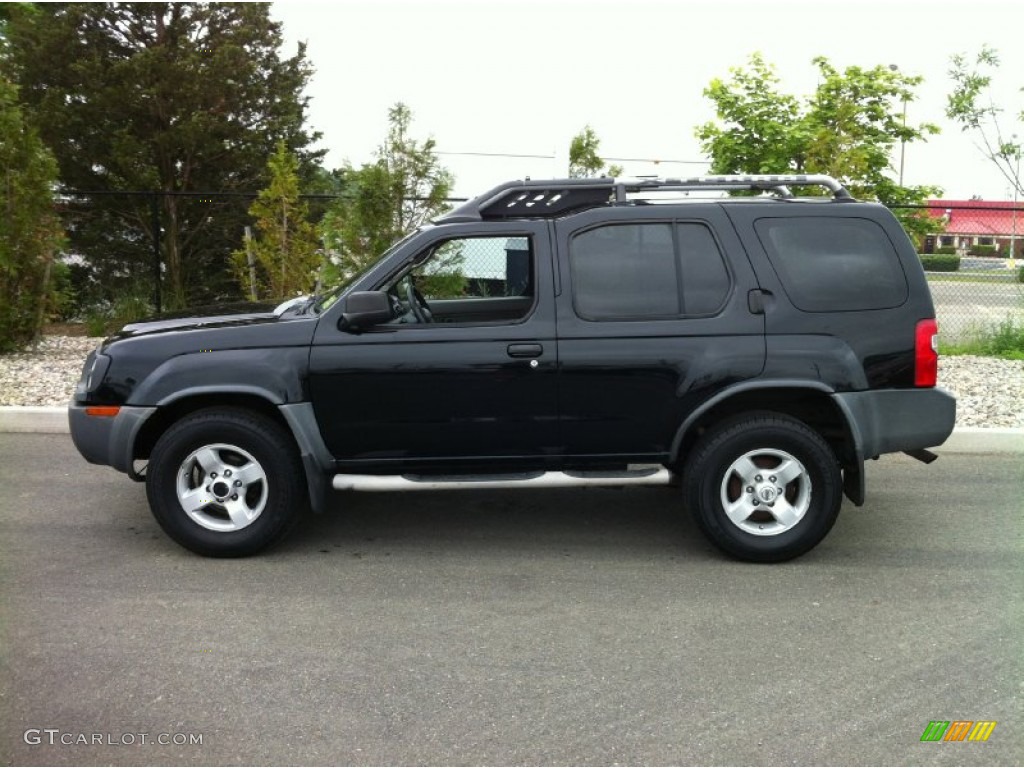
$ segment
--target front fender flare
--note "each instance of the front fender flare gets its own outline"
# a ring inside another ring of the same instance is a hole
[[[225,350],[176,356],[162,363],[132,390],[127,405],[166,406],[184,397],[206,394],[228,393],[257,395],[275,405],[308,401],[305,384],[309,352],[308,346],[279,348]]]

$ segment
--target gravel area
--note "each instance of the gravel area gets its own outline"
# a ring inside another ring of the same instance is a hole
[[[939,384],[951,390],[958,396],[957,426],[988,427],[1024,427],[1024,361],[1010,361],[976,356],[945,356],[940,359]],[[101,341],[95,338],[64,336],[46,336],[37,349],[19,353],[0,355],[0,405],[63,406],[68,402],[81,371],[84,358]]]
[[[54,335],[43,337],[38,347],[21,352],[0,355],[0,406],[64,406],[69,402],[81,373],[85,357],[103,340],[99,338]]]

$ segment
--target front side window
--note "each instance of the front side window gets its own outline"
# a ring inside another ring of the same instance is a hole
[[[575,236],[570,245],[570,265],[575,310],[580,317],[591,320],[675,318],[715,314],[721,307],[729,291],[729,277],[719,249],[709,229],[703,224],[666,222],[599,226]]]
[[[535,295],[535,270],[533,250],[529,236],[497,236],[454,238],[435,243],[417,255],[408,267],[383,287],[394,296],[394,304],[407,310],[399,314],[398,322],[467,323],[512,322],[524,319],[533,307]]]

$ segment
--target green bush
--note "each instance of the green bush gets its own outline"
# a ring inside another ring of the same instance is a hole
[[[955,246],[942,246],[935,249],[935,254],[956,254],[956,250]]]
[[[940,351],[944,354],[989,356],[1015,360],[1024,360],[1024,324],[1019,317],[1010,316],[996,325],[990,324],[971,327],[966,335],[951,344],[943,343]]]
[[[75,307],[77,300],[77,295],[72,280],[71,267],[66,263],[58,260],[53,262],[51,278],[52,306],[51,317],[61,321],[69,321],[75,314]]]
[[[995,328],[988,342],[990,353],[996,356],[1017,359],[1024,357],[1024,326],[1011,318],[1007,318]]]
[[[974,245],[968,251],[969,255],[976,256],[993,257],[998,256],[998,246],[994,245]]]
[[[938,254],[918,254],[923,267],[926,271],[935,272],[955,272],[959,270],[960,264],[960,257],[953,254],[936,253]]]
[[[135,292],[131,292],[118,297],[112,304],[104,308],[95,307],[86,314],[85,321],[88,336],[105,336],[120,330],[124,325],[141,320],[152,314],[153,308],[148,299],[142,294]]]
[[[86,332],[89,337],[101,337],[107,335],[107,331],[108,317],[105,313],[94,310],[88,313],[85,317]]]
[[[1024,266],[1019,268],[1017,278],[1017,282],[1024,284]]]

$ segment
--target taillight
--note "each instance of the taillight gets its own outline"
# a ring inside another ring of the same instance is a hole
[[[938,328],[935,319],[920,320],[916,325],[915,336],[915,377],[914,382],[916,387],[933,387],[937,384],[938,364]]]

